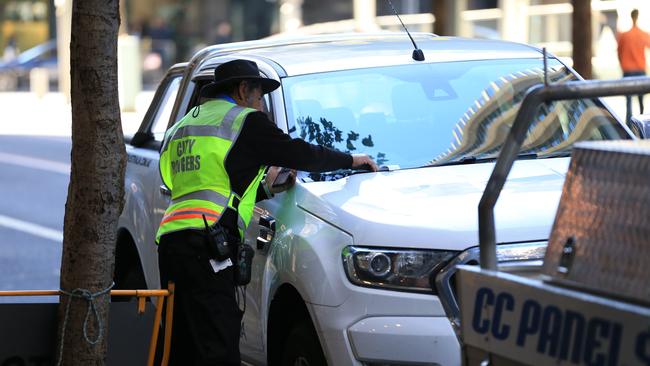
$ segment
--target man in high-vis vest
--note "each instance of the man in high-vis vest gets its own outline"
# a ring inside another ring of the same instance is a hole
[[[368,167],[375,172],[378,168],[369,156],[362,154],[348,154],[293,138],[281,130],[262,112],[263,94],[273,91],[280,85],[279,81],[262,77],[256,64],[246,60],[235,60],[217,66],[214,73],[214,81],[202,89],[200,96],[210,98],[207,102],[193,108],[190,112],[167,131],[161,150],[160,169],[163,182],[171,190],[172,200],[161,221],[157,236],[161,282],[164,288],[169,280],[175,282],[174,318],[170,364],[197,365],[240,365],[239,341],[242,315],[236,297],[236,250],[232,244],[240,242],[253,214],[255,203],[291,187],[295,181],[295,170],[291,174],[289,183],[279,187],[272,186],[280,167],[315,172],[331,171],[336,169]],[[232,258],[217,261],[207,244],[206,224],[213,229],[223,229],[226,233]]]

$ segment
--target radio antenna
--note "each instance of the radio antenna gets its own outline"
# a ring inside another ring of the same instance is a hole
[[[398,13],[394,7],[391,1],[392,0],[387,0],[391,8],[403,27],[411,41],[414,47],[414,50],[412,54],[412,58],[416,61],[424,61],[425,59],[424,55],[422,50],[418,48],[415,42],[407,28],[401,19]]]

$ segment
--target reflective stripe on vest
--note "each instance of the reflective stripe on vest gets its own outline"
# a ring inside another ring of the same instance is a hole
[[[191,200],[200,200],[209,201],[221,206],[226,207],[229,203],[229,198],[223,195],[218,192],[210,190],[201,190],[199,191],[191,192],[176,198],[177,199],[172,199],[171,204],[173,205],[184,201]]]
[[[161,148],[160,171],[163,182],[172,192],[172,200],[160,224],[156,238],[157,243],[161,235],[190,228],[204,229],[203,215],[210,225],[218,221],[226,208],[238,209],[237,225],[242,236],[253,214],[257,189],[265,171],[265,167],[260,167],[257,175],[240,198],[232,190],[225,166],[225,162],[231,149],[238,137],[246,117],[253,109],[241,107],[223,100],[215,100],[202,104],[200,109],[194,108],[167,132]]]
[[[198,191],[189,193],[171,201],[171,205],[178,203],[189,200],[198,199],[212,202],[224,207],[232,207],[232,199],[227,199],[229,198],[222,195],[217,192],[208,190]],[[239,212],[238,213],[238,227],[241,229],[245,229],[247,225]],[[190,208],[188,209],[177,210],[173,212],[196,210],[202,210],[200,209],[194,209]],[[217,217],[221,215],[217,212],[211,211],[217,214]],[[164,222],[167,215],[163,217],[163,222]],[[233,194],[233,198],[238,195]],[[210,219],[207,215],[206,215],[206,219]],[[211,210],[203,210],[205,211],[209,211]]]
[[[168,213],[166,213],[161,222],[161,225],[167,222],[172,221],[190,218],[201,218],[202,220],[205,215],[206,220],[216,221],[221,215],[219,212],[207,209],[197,208],[187,208],[185,209],[178,209]]]
[[[161,154],[165,152],[171,142],[177,140],[190,136],[199,137],[197,136],[212,137],[222,137],[234,141],[237,136],[239,131],[233,131],[233,123],[238,115],[246,109],[235,104],[225,115],[222,122],[219,126],[203,125],[192,125],[179,127],[173,134],[172,138],[164,141],[163,146],[161,150]]]

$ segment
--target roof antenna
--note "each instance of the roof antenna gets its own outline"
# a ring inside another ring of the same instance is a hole
[[[422,50],[418,48],[415,42],[407,28],[402,21],[398,13],[394,7],[391,1],[392,0],[387,0],[395,15],[396,15],[407,34],[413,44],[414,48],[414,50],[412,54],[412,58],[416,61],[424,61],[425,59],[424,55]]]

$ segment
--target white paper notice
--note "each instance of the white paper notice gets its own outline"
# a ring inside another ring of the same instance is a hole
[[[212,267],[214,272],[216,273],[232,265],[231,259],[229,258],[221,262],[212,259],[209,261]]]

